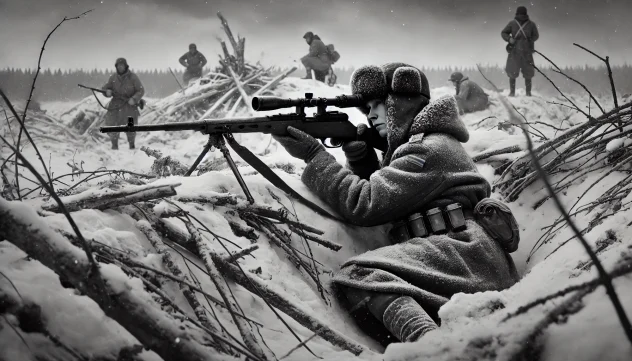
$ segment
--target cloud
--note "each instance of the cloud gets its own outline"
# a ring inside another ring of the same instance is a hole
[[[96,10],[83,19],[64,24],[49,41],[43,67],[79,68],[110,67],[117,56],[126,56],[134,67],[151,68],[179,67],[177,60],[191,42],[196,42],[212,64],[221,50],[215,37],[225,37],[215,12],[221,11],[228,20],[233,32],[247,38],[246,51],[250,61],[257,61],[264,52],[264,64],[288,65],[308,51],[302,36],[307,29],[316,32],[328,43],[334,43],[342,56],[337,66],[355,65],[393,61],[405,61],[421,66],[473,65],[477,62],[503,65],[506,55],[499,31],[513,17],[517,3],[512,0],[473,1],[469,0],[266,0],[182,0],[178,1],[158,0],[0,0],[0,60],[0,67],[12,66],[17,67],[34,66],[43,38],[65,16],[73,16],[91,8]],[[632,9],[632,0],[614,0],[602,2],[562,0],[532,0],[528,10],[542,32],[536,47],[562,65],[599,62],[571,46],[573,42],[581,43],[619,63],[632,58],[629,42],[632,25],[627,19]]]

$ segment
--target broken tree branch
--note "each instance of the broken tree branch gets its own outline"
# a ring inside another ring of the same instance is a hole
[[[0,199],[0,221],[3,225],[0,229],[0,238],[8,240],[27,254],[63,277],[98,304],[107,316],[113,319],[126,329],[147,348],[152,350],[164,359],[173,360],[216,360],[216,351],[202,345],[213,340],[207,340],[204,331],[190,322],[180,322],[161,310],[152,300],[150,295],[142,289],[134,287],[127,276],[115,265],[100,265],[101,272],[89,272],[90,265],[85,255],[64,238],[49,227],[28,205],[17,202],[10,202]]]
[[[236,326],[240,333],[245,344],[250,351],[262,360],[274,360],[275,358],[271,351],[265,349],[260,345],[261,341],[245,321],[237,316],[237,313],[239,308],[234,300],[229,297],[231,293],[216,266],[217,259],[222,259],[219,255],[203,237],[190,221],[185,224],[195,243],[202,260],[208,273],[218,292],[222,298],[227,309],[231,315]]]
[[[127,187],[117,190],[105,189],[97,191],[90,190],[74,195],[60,198],[69,212],[76,211],[83,209],[97,209],[102,210],[150,200],[173,196],[177,194],[175,190],[181,183],[175,183],[167,185],[149,185],[133,187]],[[60,206],[55,203],[48,203],[41,206],[43,210],[54,212],[60,212]]]
[[[214,260],[220,271],[225,277],[229,278],[254,294],[265,298],[270,304],[286,314],[305,327],[315,333],[328,342],[352,353],[358,355],[367,349],[344,335],[338,331],[331,328],[324,323],[313,316],[311,311],[304,309],[288,300],[280,291],[275,290],[274,286],[266,283],[259,278],[250,275],[242,271],[235,266],[226,262],[220,256],[215,256]]]

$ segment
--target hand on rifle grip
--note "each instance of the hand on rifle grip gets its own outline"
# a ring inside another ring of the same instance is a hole
[[[359,160],[365,157],[367,153],[367,144],[363,141],[356,140],[352,141],[343,143],[342,148],[343,151],[348,160],[353,161]],[[366,124],[361,123],[357,127],[357,139],[360,139],[363,134],[365,133],[368,128]]]
[[[105,96],[109,98],[110,97],[112,97],[112,90],[108,89],[105,92]]]

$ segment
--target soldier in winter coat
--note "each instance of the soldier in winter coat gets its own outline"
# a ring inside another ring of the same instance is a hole
[[[449,80],[456,86],[456,99],[460,114],[474,112],[483,110],[487,108],[489,104],[488,96],[478,84],[466,77],[460,72],[454,72],[451,76]]]
[[[203,54],[197,50],[196,44],[189,44],[189,51],[187,52],[179,58],[179,61],[182,66],[186,67],[186,71],[183,75],[183,81],[187,86],[191,79],[198,78],[202,76],[203,67],[207,64],[207,60]]]
[[[311,69],[315,70],[316,80],[324,82],[329,69],[332,63],[326,46],[318,35],[314,35],[312,31],[305,33],[304,38],[309,46],[309,53],[300,60],[305,67],[307,73],[305,79],[312,79]]]
[[[124,125],[128,124],[128,118],[132,117],[136,125],[140,114],[138,109],[138,105],[144,94],[144,88],[138,76],[129,70],[129,66],[125,58],[118,58],[115,63],[116,73],[111,75],[108,81],[102,88],[106,93],[106,97],[114,97],[107,106],[108,110],[105,117],[105,125],[109,126]],[[119,133],[108,133],[112,143],[112,149],[118,149],[118,143]],[[135,149],[135,132],[128,132],[126,133],[130,149]]]
[[[521,70],[525,81],[526,95],[531,97],[532,79],[535,73],[533,58],[534,44],[539,38],[539,33],[536,24],[530,20],[527,14],[527,9],[523,6],[518,6],[514,20],[510,21],[500,34],[507,43],[508,56],[505,70],[510,79],[510,96],[515,96],[516,79],[519,75]]]
[[[361,110],[366,114],[369,122],[389,143],[380,163],[374,149],[359,140],[342,145],[347,157],[347,166],[343,166],[314,138],[292,127],[288,128],[288,136],[274,136],[292,156],[305,160],[307,164],[301,179],[309,188],[350,223],[363,226],[372,226],[394,222],[390,233],[393,244],[356,256],[345,262],[333,280],[341,300],[365,330],[384,345],[393,341],[393,337],[403,342],[413,342],[440,324],[438,309],[457,292],[472,293],[489,290],[501,290],[511,286],[519,279],[509,252],[514,251],[519,240],[516,233],[509,243],[497,241],[502,239],[477,217],[477,204],[489,203],[490,187],[460,143],[468,142],[469,134],[459,117],[454,98],[447,97],[431,102],[428,81],[420,70],[402,63],[390,63],[382,66],[365,66],[355,71],[351,80],[352,92],[363,96],[367,103]],[[460,215],[449,213],[458,208]]]

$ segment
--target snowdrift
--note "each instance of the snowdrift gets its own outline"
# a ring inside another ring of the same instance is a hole
[[[72,214],[85,238],[101,249],[124,254],[133,261],[159,271],[170,272],[146,227],[155,218],[160,218],[173,233],[202,236],[218,255],[258,246],[251,254],[237,260],[243,270],[324,324],[368,350],[358,356],[333,345],[282,312],[276,313],[259,297],[230,281],[229,286],[235,301],[268,350],[284,360],[449,360],[461,359],[488,360],[540,359],[545,360],[628,360],[632,350],[603,287],[589,285],[526,309],[521,307],[573,285],[581,285],[598,277],[584,250],[576,240],[565,242],[573,235],[567,227],[549,231],[559,214],[549,199],[538,203],[546,194],[538,180],[525,188],[515,201],[508,204],[520,223],[522,243],[513,257],[524,278],[508,291],[456,295],[440,311],[442,326],[414,344],[394,344],[384,350],[364,334],[338,305],[328,285],[331,274],[349,257],[387,244],[386,227],[356,228],[325,219],[277,189],[233,154],[258,207],[285,211],[298,222],[323,232],[317,238],[342,246],[338,251],[305,239],[300,232],[282,224],[274,226],[286,232],[288,243],[309,266],[300,266],[284,247],[240,217],[244,199],[242,190],[217,150],[209,153],[199,168],[205,170],[193,178],[174,174],[174,164],[191,165],[208,139],[204,135],[192,132],[138,134],[136,144],[148,149],[127,150],[123,141],[118,152],[110,150],[107,142],[65,128],[78,112],[99,112],[97,103],[86,100],[77,105],[47,108],[52,128],[65,129],[51,136],[42,130],[33,135],[53,177],[69,174],[54,185],[67,204],[135,188],[172,189],[177,195],[151,201],[142,210],[127,206],[83,209],[80,205]],[[0,299],[12,305],[37,305],[44,326],[29,332],[20,317],[8,312],[0,322],[0,350],[7,359],[85,359],[114,360],[125,353],[142,360],[160,360],[154,351],[134,349],[140,342],[126,329],[106,315],[98,303],[71,287],[49,268],[33,260],[7,240],[0,243]],[[192,317],[205,314],[226,339],[241,340],[234,318],[210,298],[222,299],[203,262],[188,249],[169,243],[162,249],[205,295],[197,294],[200,309],[192,309],[179,283],[147,271],[138,275],[158,282],[159,289],[171,301],[171,305],[153,293],[142,293],[148,306],[173,312],[174,304]],[[463,116],[472,134],[465,148],[478,162],[480,172],[495,185],[503,168],[525,155],[525,140],[519,129],[507,125],[509,117],[494,94],[489,110]],[[580,228],[593,225],[584,235],[598,252],[606,271],[630,264],[632,243],[628,226],[632,221],[629,191],[615,210],[594,223],[595,213],[612,206],[609,202],[573,216]],[[534,141],[540,143],[586,121],[586,117],[555,99],[536,96],[529,98],[520,95],[510,101],[526,118]],[[237,141],[255,153],[285,181],[310,200],[327,209],[299,182],[304,163],[291,157],[266,134],[236,135]],[[3,207],[24,216],[27,223],[58,235],[74,234],[64,215],[57,214],[30,175],[24,172],[20,187],[34,190],[24,203],[3,201]],[[302,97],[307,91],[326,98],[350,92],[347,86],[332,87],[306,80],[284,79],[274,91],[280,97]],[[136,295],[152,288],[137,278],[128,278],[113,260],[101,259],[113,289]],[[593,182],[611,170],[607,165],[576,179],[560,195],[568,209]],[[609,187],[628,180],[626,165],[591,188],[576,207],[595,202]],[[628,314],[632,313],[632,282],[629,277],[618,277],[613,282]],[[609,143],[599,152],[627,151],[631,142],[625,139]],[[366,121],[357,109],[345,109],[354,124]],[[22,153],[43,172],[30,145]],[[431,90],[433,98],[454,93],[445,87]],[[573,102],[589,107],[586,97],[572,97]],[[341,150],[330,150],[341,163],[345,161]],[[232,112],[235,116],[248,115],[246,108]],[[3,147],[1,161],[9,158],[10,151]],[[562,171],[551,178],[555,182],[565,175]],[[297,347],[299,340],[309,340],[304,347]],[[172,167],[157,176],[167,163]],[[150,106],[165,100],[149,100]],[[546,235],[548,240],[540,246],[540,239]],[[169,162],[156,163],[168,155]],[[492,196],[503,199],[499,190]],[[182,340],[172,340],[174,348]],[[567,166],[579,166],[579,160]]]

